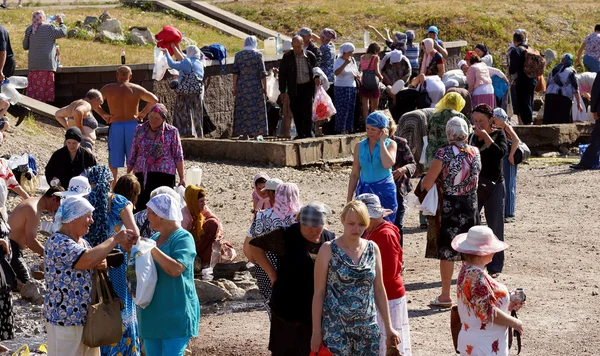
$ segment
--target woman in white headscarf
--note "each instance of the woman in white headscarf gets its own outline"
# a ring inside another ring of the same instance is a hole
[[[268,133],[268,129],[265,98],[267,94],[266,78],[267,74],[262,55],[257,49],[258,42],[256,36],[248,36],[244,42],[244,47],[242,51],[236,53],[232,71],[233,75],[233,95],[235,99],[234,117],[233,124],[233,133],[241,139],[248,139],[251,137],[266,136]]]
[[[200,314],[200,307],[194,284],[194,262],[196,255],[194,240],[191,234],[181,227],[182,215],[180,201],[169,194],[158,194],[147,203],[147,217],[150,223],[150,228],[159,232],[151,237],[156,243],[156,247],[152,249],[151,253],[157,269],[157,280],[154,294],[151,303],[144,309],[140,308],[138,314],[139,334],[144,343],[145,350],[148,355],[168,356],[183,356],[185,349],[191,337],[197,337]]]
[[[337,112],[335,119],[335,132],[341,134],[354,133],[354,111],[356,100],[356,96],[358,90],[355,79],[359,74],[357,64],[353,57],[355,46],[351,43],[344,43],[339,48],[338,58],[334,62],[333,68],[335,77],[334,88],[334,104]]]
[[[76,356],[81,355],[100,355],[99,348],[91,349],[83,344],[83,332],[87,317],[88,306],[92,303],[92,277],[94,269],[107,270],[106,258],[113,249],[119,245],[128,251],[136,240],[134,231],[127,229],[123,229],[94,248],[82,237],[88,233],[90,227],[94,222],[92,215],[94,208],[86,199],[80,196],[72,196],[64,199],[54,217],[54,234],[49,238],[44,251],[45,282],[48,289],[44,299],[44,314],[48,338],[48,355]]]
[[[185,55],[176,44],[172,43],[171,46],[174,52],[177,61],[173,61],[166,49],[162,50],[166,57],[169,67],[179,71],[178,81],[174,84],[177,97],[173,111],[173,124],[178,130],[181,137],[204,137],[203,107],[204,86],[203,82],[205,63],[205,59],[203,54],[197,46],[187,46]]]
[[[435,48],[435,44],[433,39],[427,38],[422,42],[424,47],[422,60],[419,66],[420,70],[420,74],[427,76],[437,75],[441,78],[443,78],[445,71],[445,62],[442,54],[438,52]]]

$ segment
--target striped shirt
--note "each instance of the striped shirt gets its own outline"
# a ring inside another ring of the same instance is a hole
[[[413,70],[418,69],[419,69],[419,65],[418,61],[419,55],[419,49],[418,45],[413,44],[411,45],[407,45],[405,56],[409,59],[411,66]]]
[[[32,32],[32,26],[28,27],[25,32],[25,36],[23,40],[23,49],[29,51],[28,56],[28,70],[43,70],[56,71],[57,67],[56,56],[56,39],[68,36],[67,35],[67,27],[62,23],[58,28],[51,24],[41,24],[34,35]]]
[[[311,81],[311,73],[307,56],[304,52],[302,55],[295,55],[296,67],[297,74],[296,81],[297,84],[305,84]]]

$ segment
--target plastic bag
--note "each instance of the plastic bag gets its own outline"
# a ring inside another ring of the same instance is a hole
[[[272,104],[276,104],[280,93],[278,85],[278,79],[274,77],[276,76],[272,73],[266,78],[267,94],[268,99]]]
[[[168,65],[167,60],[165,55],[160,48],[156,47],[154,49],[154,67],[152,77],[152,79],[158,81],[162,80],[165,74],[168,69]]]
[[[152,239],[140,238],[138,242],[132,247],[127,264],[126,275],[127,285],[134,302],[138,306],[142,308],[146,307],[151,303],[157,282],[157,273],[154,261],[151,255],[151,250],[156,246],[156,242]]]
[[[336,113],[335,107],[331,99],[322,86],[317,86],[313,103],[312,120],[315,121],[327,120]]]
[[[438,194],[436,184],[434,184],[425,197],[421,205],[421,209],[424,215],[429,216],[435,216],[437,211],[438,201]]]

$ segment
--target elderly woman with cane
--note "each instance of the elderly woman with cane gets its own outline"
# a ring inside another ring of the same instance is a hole
[[[194,260],[196,256],[196,251],[192,235],[180,226],[182,219],[181,207],[177,199],[169,194],[158,194],[147,203],[147,216],[151,229],[158,232],[151,238],[157,243],[151,253],[155,263],[158,277],[152,301],[147,307],[138,309],[139,334],[144,343],[147,356],[183,356],[190,338],[197,336],[200,316],[200,307],[194,283]]]
[[[375,111],[368,116],[366,122],[366,128],[367,138],[356,144],[354,150],[354,159],[348,187],[347,200],[349,203],[355,195],[359,195],[365,193],[372,193],[378,196],[384,208],[392,210],[392,214],[386,217],[387,220],[394,223],[398,207],[396,188],[393,177],[392,168],[396,162],[397,146],[396,142],[390,138],[390,120],[382,111]]]
[[[128,229],[124,229],[93,248],[84,237],[88,232],[90,227],[94,222],[92,215],[94,208],[87,200],[79,196],[72,196],[64,199],[55,215],[54,226],[55,233],[49,238],[44,250],[44,260],[45,280],[48,290],[44,298],[44,315],[48,336],[48,356],[63,356],[100,355],[99,348],[91,349],[83,344],[83,332],[87,316],[88,307],[92,302],[92,279],[93,269],[100,269],[105,270],[107,266],[106,258],[113,249],[119,245],[126,249],[130,248],[136,238],[136,233]]]

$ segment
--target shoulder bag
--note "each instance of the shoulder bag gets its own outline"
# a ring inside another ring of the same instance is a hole
[[[376,55],[373,54],[368,66],[366,70],[363,70],[362,79],[361,84],[362,82],[362,87],[366,90],[370,91],[379,90],[379,80],[374,69],[370,69],[373,63],[374,59]]]
[[[513,157],[514,159],[514,164],[517,165],[528,160],[531,155],[531,152],[529,148],[525,143],[521,141],[518,146],[517,150],[515,152]]]
[[[194,71],[192,65],[191,60],[187,59],[183,59],[189,62],[190,68],[190,73],[182,75],[181,81],[175,90],[176,93],[182,95],[201,95],[203,92],[203,84],[202,79],[199,78]]]
[[[122,324],[121,311],[124,307],[123,302],[119,299],[109,283],[107,275],[105,271],[94,270],[92,281],[92,302],[88,308],[87,317],[83,333],[83,344],[92,348],[118,343],[122,337]]]

